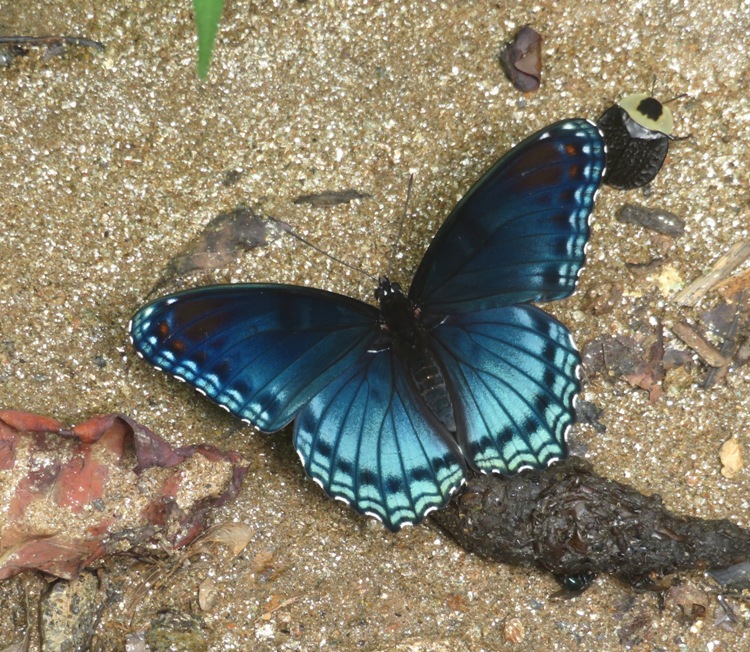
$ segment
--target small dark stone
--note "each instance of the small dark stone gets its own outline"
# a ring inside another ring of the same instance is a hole
[[[222,184],[226,187],[230,187],[237,183],[244,173],[241,170],[233,169],[225,172],[222,180]]]
[[[723,587],[738,590],[750,589],[750,560],[746,560],[728,567],[709,571],[709,575]]]
[[[674,237],[678,237],[684,234],[685,228],[685,221],[673,213],[662,209],[654,208],[650,208],[637,204],[624,204],[617,212],[616,217],[620,222],[639,225],[662,234]]]
[[[518,31],[513,40],[505,46],[500,56],[501,63],[508,77],[516,89],[525,92],[537,91],[541,82],[541,51],[542,37],[527,24]]]

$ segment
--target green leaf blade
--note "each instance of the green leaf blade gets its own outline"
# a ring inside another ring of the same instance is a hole
[[[193,0],[195,19],[198,37],[198,75],[200,79],[204,79],[209,69],[214,41],[218,28],[224,3],[224,0]]]

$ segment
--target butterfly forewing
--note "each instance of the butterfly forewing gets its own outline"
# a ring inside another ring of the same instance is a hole
[[[134,317],[131,324],[131,337],[137,351],[152,364],[189,383],[235,415],[268,432],[276,431],[291,421],[299,410],[314,396],[363,355],[379,337],[378,311],[365,303],[325,291],[294,286],[237,284],[196,289],[166,297],[144,307]]]
[[[237,416],[268,432],[279,430],[296,416],[295,446],[309,475],[331,496],[345,500],[361,512],[375,516],[392,530],[420,522],[429,511],[443,506],[464,479],[464,460],[456,443],[428,411],[381,332],[377,309],[362,302],[319,290],[291,286],[238,284],[195,289],[163,298],[141,309],[131,321],[131,336],[137,351],[152,364],[186,381]]]
[[[605,165],[604,142],[596,126],[584,120],[575,119],[559,122],[533,135],[502,157],[472,188],[457,205],[435,236],[416,273],[408,295],[426,310],[435,313],[466,312],[493,306],[563,298],[572,292],[585,257],[584,249],[589,233],[588,220]]]

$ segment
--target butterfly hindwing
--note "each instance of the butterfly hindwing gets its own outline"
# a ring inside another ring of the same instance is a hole
[[[432,241],[416,273],[409,292],[411,298],[433,314],[471,311],[491,306],[559,299],[571,294],[585,259],[584,248],[589,236],[588,220],[605,166],[605,150],[601,134],[595,125],[579,118],[553,124],[530,137],[503,156],[472,188],[455,207]]]
[[[406,524],[418,524],[429,511],[443,506],[464,480],[463,456],[452,438],[430,413],[409,381],[406,371],[391,350],[381,350],[367,355],[315,397],[300,414],[295,423],[294,442],[307,472],[329,495],[344,500],[360,512],[375,516],[393,531]]]
[[[481,471],[511,473],[525,467],[544,468],[552,461],[566,457],[565,435],[573,420],[573,403],[580,387],[578,372],[580,357],[565,326],[538,308],[528,305],[516,305],[448,316],[432,330],[432,343],[444,367],[455,397],[458,442],[467,458]]]
[[[136,350],[152,364],[187,382],[232,413],[266,432],[280,430],[321,390],[363,355],[379,336],[378,310],[360,301],[325,291],[288,285],[238,284],[193,289],[157,300],[138,311],[131,322],[131,337]]]

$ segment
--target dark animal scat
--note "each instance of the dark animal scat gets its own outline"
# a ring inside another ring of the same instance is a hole
[[[467,550],[480,556],[504,563],[540,567],[562,577],[572,577],[606,572],[619,577],[636,586],[650,585],[655,578],[696,568],[724,568],[750,558],[750,532],[726,520],[709,520],[678,516],[666,510],[659,495],[645,496],[631,487],[598,476],[584,460],[572,457],[544,470],[528,470],[512,476],[482,476],[470,478],[463,491],[445,508],[431,517]]]

